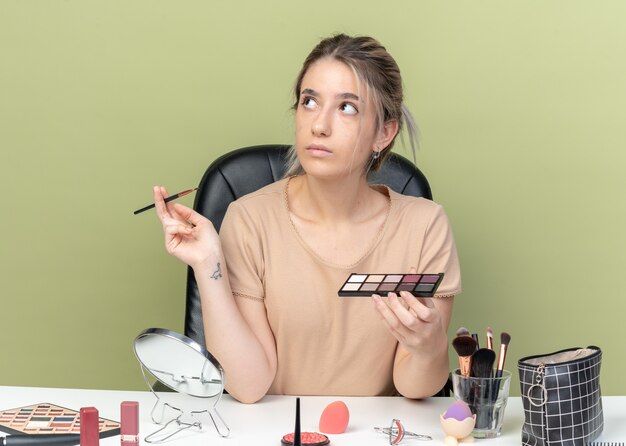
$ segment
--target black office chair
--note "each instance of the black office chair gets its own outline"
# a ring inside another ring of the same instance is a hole
[[[290,145],[258,145],[239,149],[229,152],[215,160],[206,170],[201,180],[194,202],[194,209],[211,220],[215,228],[219,231],[225,213],[230,203],[242,196],[257,190],[282,178],[286,170],[286,158]],[[368,179],[370,183],[384,184],[399,193],[432,199],[431,189],[426,178],[414,164],[404,157],[392,152],[381,169],[371,173]],[[205,346],[200,297],[192,269],[188,267],[187,278],[185,328],[185,335]]]

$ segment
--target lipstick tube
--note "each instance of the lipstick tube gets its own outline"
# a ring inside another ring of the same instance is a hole
[[[121,446],[137,446],[139,443],[139,424],[138,401],[123,401],[121,404]]]
[[[80,446],[99,446],[99,415],[98,410],[94,407],[84,407],[80,409]]]

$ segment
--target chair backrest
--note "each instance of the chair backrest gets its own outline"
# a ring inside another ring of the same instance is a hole
[[[195,198],[194,209],[211,220],[216,229],[219,230],[225,213],[230,203],[240,197],[257,190],[283,177],[286,169],[285,160],[290,145],[261,145],[238,149],[225,154],[214,161],[207,169],[201,180]],[[398,193],[432,199],[429,183],[420,170],[410,161],[404,157],[392,152],[380,170],[371,174],[368,179],[370,183],[386,185]],[[188,267],[187,278],[185,328],[185,335],[205,346],[200,298],[193,271]]]

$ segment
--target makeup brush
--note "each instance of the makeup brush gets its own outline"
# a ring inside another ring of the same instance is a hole
[[[468,329],[464,327],[460,327],[456,332],[456,336],[471,336],[469,331]]]
[[[476,349],[477,351],[480,347],[479,338],[477,333],[472,333],[471,336],[476,342]]]
[[[199,188],[195,188],[189,189],[165,198],[164,201],[166,203],[171,201],[189,194],[197,190]],[[154,203],[137,210],[132,213],[136,215],[143,212],[153,208],[156,207]]]
[[[294,439],[293,446],[301,446],[301,437],[300,414],[300,399],[298,396],[296,399],[296,415],[294,433]]]
[[[471,362],[471,376],[479,378],[493,378],[493,368],[496,358],[496,353],[492,350],[485,348],[480,348],[472,354]]]
[[[502,376],[504,368],[504,364],[509,342],[510,344],[511,336],[506,332],[502,332],[500,336],[501,340],[500,348],[496,370],[495,375],[493,394],[492,398],[494,402],[497,401],[499,391],[499,387],[500,383],[499,380]]]
[[[473,377],[482,379],[475,383],[472,403],[476,411],[476,428],[483,429],[489,427],[492,417],[490,400],[493,393],[491,388],[493,373],[493,367],[496,357],[496,353],[492,350],[485,348],[479,348],[472,356],[472,363],[471,372]]]
[[[459,366],[461,375],[465,377],[469,377],[472,365],[472,356],[476,349],[476,341],[470,336],[463,336],[458,336],[453,339],[452,344],[459,357]]]
[[[501,378],[507,351],[511,338],[510,334],[506,332],[502,332],[500,336],[501,341],[500,348],[495,376],[495,378]]]
[[[487,348],[491,350],[493,350],[493,331],[491,327],[487,327],[487,331],[486,329],[487,335]]]

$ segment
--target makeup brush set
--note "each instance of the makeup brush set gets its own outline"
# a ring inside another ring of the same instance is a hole
[[[511,337],[507,332],[502,332],[500,336],[500,345],[497,363],[493,342],[493,331],[490,326],[487,329],[487,340],[485,348],[480,348],[477,333],[471,334],[465,327],[461,327],[456,333],[456,337],[453,339],[452,344],[459,357],[459,366],[461,375],[466,377],[491,378],[500,378],[504,369],[504,363],[506,358],[506,354]],[[494,363],[496,366],[494,374]]]
[[[476,414],[476,429],[485,429],[491,431],[495,429],[494,424],[501,423],[500,416],[506,401],[498,397],[502,387],[505,386],[506,392],[505,398],[508,397],[508,387],[510,379],[510,373],[504,371],[504,367],[507,351],[511,338],[510,334],[506,332],[501,333],[498,354],[496,352],[493,340],[493,331],[491,327],[487,327],[486,346],[480,347],[478,334],[472,334],[465,328],[461,326],[451,344],[459,356],[459,369],[453,372],[454,395],[468,404],[472,412]]]

